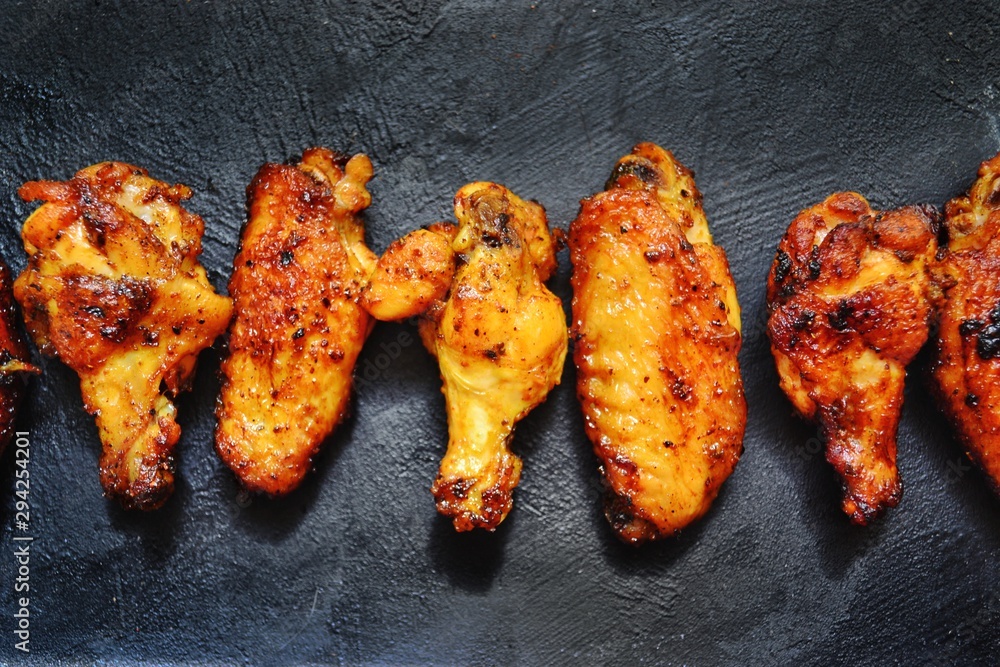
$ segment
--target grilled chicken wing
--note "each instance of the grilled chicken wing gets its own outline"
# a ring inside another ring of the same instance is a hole
[[[0,455],[13,437],[17,412],[26,389],[26,375],[39,373],[38,369],[30,363],[30,352],[23,334],[20,328],[17,305],[13,296],[11,275],[6,263],[0,260]]]
[[[524,201],[502,186],[483,182],[466,185],[455,195],[457,229],[445,223],[412,233],[394,245],[383,256],[362,301],[381,319],[399,319],[423,312],[419,327],[424,345],[439,361],[449,425],[449,443],[432,490],[440,513],[451,518],[456,530],[495,529],[512,509],[512,492],[520,478],[521,461],[509,448],[515,425],[543,400],[560,379],[567,348],[566,322],[560,300],[543,285],[556,267],[555,246],[541,205]]]
[[[577,391],[583,407],[586,432],[599,458],[608,489],[606,516],[621,540],[636,544],[672,535],[705,513],[742,453],[746,409],[737,357],[741,342],[739,307],[724,251],[713,245],[692,173],[676,161],[670,153],[651,143],[642,143],[616,164],[605,191],[585,200],[568,233],[572,262],[574,360],[578,369]]]
[[[842,506],[853,522],[864,526],[887,507],[897,505],[902,489],[896,465],[896,435],[903,395],[905,368],[927,339],[930,313],[930,264],[936,252],[936,211],[928,207],[908,207],[886,212],[873,211],[863,197],[854,193],[837,193],[797,216],[782,239],[768,277],[767,296],[769,312],[768,331],[782,389],[802,416],[819,423],[826,440],[826,457],[841,477],[844,493]]]
[[[932,378],[945,412],[954,426],[971,459],[989,476],[996,491],[1000,494],[1000,154],[980,166],[978,178],[967,196],[952,200],[946,207],[947,251],[935,268],[935,281],[942,294],[936,304],[939,324]]]
[[[372,200],[365,186],[373,174],[370,160],[362,154],[347,160],[323,148],[306,150],[299,166],[268,164],[262,167],[248,189],[248,215],[229,288],[237,310],[228,338],[229,355],[222,363],[223,385],[217,408],[216,448],[220,456],[248,489],[280,496],[298,487],[320,446],[346,414],[351,391],[353,367],[374,322],[357,301],[362,285],[375,267],[376,257],[365,245],[361,212]]]
[[[114,161],[88,167],[66,182],[29,182],[19,190],[23,199],[46,201],[25,221],[22,236],[30,262],[14,284],[14,294],[23,307],[28,329],[43,352],[57,356],[79,374],[85,407],[95,417],[103,447],[100,465],[101,481],[107,495],[118,499],[126,508],[156,509],[173,491],[173,448],[180,434],[175,407],[168,398],[187,388],[194,372],[197,355],[225,329],[231,315],[231,301],[214,292],[198,259],[205,222],[179,204],[192,195],[187,186],[166,184],[149,177],[145,170]]]

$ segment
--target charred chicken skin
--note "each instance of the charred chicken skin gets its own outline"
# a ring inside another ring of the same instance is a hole
[[[38,369],[30,363],[30,351],[20,327],[18,307],[13,295],[11,275],[6,263],[0,260],[0,455],[14,436],[17,412],[27,387],[27,375],[40,373]]]
[[[247,489],[281,496],[299,486],[320,446],[345,416],[351,392],[353,368],[374,321],[357,302],[361,288],[375,267],[376,257],[365,245],[361,213],[372,201],[366,186],[372,175],[372,164],[364,154],[348,159],[323,148],[306,150],[299,166],[268,164],[262,167],[248,189],[248,214],[229,287],[237,311],[228,338],[229,355],[222,363],[223,386],[217,408],[216,448],[221,457]]]
[[[501,185],[479,182],[464,186],[455,197],[456,227],[440,224],[407,235],[384,254],[362,301],[381,319],[400,319],[423,312],[419,326],[424,345],[439,361],[449,426],[449,443],[432,490],[440,513],[451,518],[456,530],[495,529],[509,513],[523,463],[509,448],[515,425],[536,406],[560,380],[567,348],[567,329],[561,301],[543,285],[556,268],[555,247],[542,206],[522,200]]]
[[[949,246],[934,271],[935,283],[940,287],[940,297],[936,304],[939,323],[932,377],[937,395],[969,456],[989,477],[996,492],[1000,493],[1000,154],[980,166],[978,178],[967,195],[947,203],[945,224]]]
[[[57,356],[79,375],[85,408],[95,417],[103,447],[100,464],[101,481],[107,495],[118,499],[126,508],[149,510],[161,506],[172,492],[174,475],[173,448],[181,433],[170,397],[189,386],[198,353],[223,332],[232,314],[231,300],[214,292],[199,261],[204,221],[180,206],[192,194],[185,185],[172,186],[149,177],[145,170],[115,161],[87,167],[67,182],[38,181],[25,184],[19,192],[25,200],[46,202],[25,221],[22,236],[30,262],[14,283],[14,292],[23,309],[29,331],[42,351]]]
[[[585,200],[568,233],[572,263],[574,359],[578,370],[577,390],[585,418],[585,430],[597,454],[608,491],[606,516],[620,540],[635,544],[672,535],[707,512],[720,487],[733,470],[742,451],[746,409],[737,357],[741,344],[739,307],[724,251],[713,244],[692,173],[676,161],[670,153],[651,143],[642,143],[617,163],[604,191]]]
[[[865,525],[900,499],[902,488],[896,464],[896,436],[903,396],[905,368],[928,338],[931,293],[930,266],[936,252],[937,211],[929,207],[907,207],[885,212],[874,211],[860,194],[845,192],[832,195],[823,202],[798,214],[781,241],[767,281],[767,299],[769,311],[768,332],[782,388],[802,417],[818,423],[826,440],[826,456],[842,480],[843,508],[855,524]]]

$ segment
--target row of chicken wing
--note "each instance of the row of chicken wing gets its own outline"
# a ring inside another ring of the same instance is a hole
[[[440,365],[450,438],[432,489],[438,508],[460,530],[495,529],[510,511],[522,464],[510,447],[515,426],[559,383],[571,336],[585,426],[605,482],[607,518],[620,539],[635,544],[674,534],[705,513],[741,455],[747,414],[737,356],[741,344],[739,304],[724,251],[713,244],[692,173],[661,148],[647,142],[617,162],[603,191],[584,200],[567,236],[573,267],[572,321],[568,331],[562,303],[544,284],[554,272],[560,235],[550,231],[543,207],[491,182],[461,187],[454,200],[455,223],[438,222],[403,236],[378,257],[365,245],[362,212],[370,203],[371,161],[313,148],[296,165],[266,164],[247,188],[247,216],[226,297],[214,292],[199,261],[204,221],[180,205],[192,192],[152,179],[144,170],[120,163],[98,163],[65,182],[31,182],[21,188],[22,198],[45,202],[26,221],[22,235],[30,261],[12,288],[40,350],[58,357],[80,376],[84,405],[95,417],[103,446],[100,468],[104,491],[130,508],[154,509],[165,503],[173,488],[173,449],[180,435],[172,398],[191,385],[197,354],[228,330],[215,437],[218,454],[249,490],[282,496],[302,482],[317,451],[347,412],[355,363],[374,322],[416,318],[423,343]],[[932,321],[939,321],[934,374],[941,400],[973,457],[995,480],[1000,479],[1000,432],[993,407],[1000,398],[1000,274],[994,269],[1000,157],[986,164],[970,195],[947,205],[945,244],[938,248],[939,216],[928,206],[877,212],[857,193],[839,193],[797,216],[781,242],[768,279],[769,332],[782,386],[801,415],[818,421],[828,441],[827,456],[844,481],[844,510],[861,524],[900,500],[895,441],[906,366],[925,342]],[[0,335],[7,334],[0,361],[0,411],[12,416],[27,373],[37,372],[15,326],[8,286],[6,303],[0,298]]]
[[[740,455],[746,412],[736,355],[740,346],[739,311],[724,252],[713,246],[692,174],[658,146],[643,143],[616,165],[605,191],[585,200],[568,238],[574,266],[573,322],[569,331],[562,303],[544,284],[554,272],[560,236],[550,230],[543,207],[493,183],[477,182],[461,187],[454,200],[455,223],[440,222],[407,234],[379,257],[366,247],[361,213],[370,203],[371,162],[363,154],[348,158],[320,148],[307,150],[298,165],[266,164],[247,189],[248,211],[226,297],[214,292],[199,261],[204,221],[181,206],[191,190],[152,179],[144,169],[116,162],[93,165],[66,182],[30,182],[19,191],[24,199],[43,201],[22,228],[29,264],[12,286],[32,337],[43,352],[58,357],[79,374],[84,405],[97,422],[103,449],[99,468],[105,492],[129,508],[153,510],[165,503],[173,488],[173,449],[180,435],[173,398],[191,385],[198,353],[228,330],[217,409],[216,450],[247,489],[278,496],[298,486],[322,443],[344,417],[351,392],[354,365],[375,320],[394,321],[417,317],[423,344],[439,362],[449,426],[449,442],[432,490],[438,509],[460,530],[495,529],[509,513],[522,465],[510,446],[515,426],[560,382],[571,331],[587,433],[595,448],[608,490],[607,516],[621,539],[636,543],[673,534],[705,512]],[[0,333],[9,332],[0,375],[13,392],[0,395],[0,406],[13,410],[26,372],[36,371],[10,317],[0,320]],[[9,297],[0,315],[14,315]]]

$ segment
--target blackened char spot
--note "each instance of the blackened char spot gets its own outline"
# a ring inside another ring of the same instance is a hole
[[[968,336],[982,329],[985,324],[984,321],[976,319],[969,319],[962,322],[959,327],[959,332],[961,336]]]
[[[814,246],[810,252],[810,259],[807,264],[810,279],[814,280],[818,279],[821,273],[821,264],[819,260],[819,246]]]
[[[490,248],[495,249],[499,248],[503,245],[502,240],[500,236],[488,233],[483,233],[482,239],[485,245]]]
[[[650,185],[660,185],[660,180],[659,175],[655,168],[643,161],[632,159],[627,159],[619,162],[615,165],[611,175],[605,185],[605,190],[610,190],[616,186],[618,180],[627,175],[633,175],[641,181]]]
[[[790,257],[786,252],[779,250],[776,255],[775,260],[775,265],[774,274],[775,282],[779,283],[785,280],[792,268],[792,262]]]
[[[976,348],[978,355],[984,360],[989,360],[995,358],[1000,357],[1000,324],[994,323],[986,326],[980,331]]]
[[[805,310],[798,316],[792,326],[797,330],[802,330],[808,327],[815,319],[815,313],[809,310]]]
[[[977,342],[977,353],[983,360],[987,360],[1000,357],[1000,302],[991,311],[989,315],[990,323],[980,330]]]
[[[837,311],[828,314],[828,319],[831,327],[838,331],[846,331],[849,327],[848,319],[852,314],[852,310],[848,302],[842,299],[839,303]]]
[[[118,318],[113,325],[104,326],[99,329],[99,332],[102,337],[117,343],[123,342],[127,334],[128,322],[125,318]]]
[[[504,355],[505,353],[505,343],[501,342],[493,347],[488,349],[484,351],[485,356],[491,360],[495,360]]]

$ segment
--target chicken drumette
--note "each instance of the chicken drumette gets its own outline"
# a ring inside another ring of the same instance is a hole
[[[542,206],[522,200],[501,185],[479,182],[464,186],[455,197],[457,228],[443,223],[410,234],[388,248],[361,300],[379,319],[399,319],[422,313],[419,330],[425,346],[439,361],[449,425],[449,444],[432,489],[439,512],[451,518],[456,530],[495,529],[512,509],[512,492],[519,480],[522,462],[509,448],[516,423],[542,402],[561,376],[567,345],[566,323],[560,300],[543,285],[556,268],[555,247]]]
[[[741,344],[739,306],[724,251],[713,244],[692,173],[677,162],[670,153],[651,143],[642,143],[616,164],[605,191],[585,200],[568,233],[572,262],[574,359],[578,369],[577,391],[583,407],[586,432],[601,463],[608,490],[606,515],[619,538],[630,544],[672,535],[705,513],[742,453],[746,408],[737,356]]]
[[[988,476],[995,490],[1000,493],[1000,154],[980,166],[978,178],[967,196],[954,199],[946,205],[947,250],[935,268],[935,283],[940,287],[941,297],[936,304],[939,322],[932,376],[936,392],[970,457]]]
[[[843,480],[843,509],[855,523],[865,525],[886,508],[898,504],[902,488],[896,465],[896,436],[903,395],[905,368],[927,339],[930,314],[930,263],[936,254],[936,212],[933,208],[912,206],[885,212],[873,211],[862,196],[849,192],[833,194],[823,202],[798,214],[781,241],[768,278],[767,297],[769,312],[768,331],[782,389],[802,416],[818,423],[826,440],[826,457]]]
[[[173,448],[180,435],[175,407],[168,398],[189,386],[198,354],[226,328],[233,310],[229,298],[215,294],[198,259],[205,222],[179,205],[192,194],[185,185],[172,186],[149,177],[145,170],[116,161],[87,167],[68,182],[30,181],[19,190],[23,199],[46,202],[25,221],[22,236],[30,262],[14,284],[14,292],[23,309],[28,329],[43,352],[57,356],[79,374],[85,407],[95,417],[103,447],[100,468],[104,491],[128,508],[155,509],[173,492]]]
[[[348,159],[323,148],[306,150],[299,166],[268,164],[262,167],[248,189],[248,215],[229,288],[237,311],[228,338],[229,355],[222,363],[223,385],[217,408],[216,448],[221,457],[248,489],[280,496],[294,489],[306,474],[319,447],[345,415],[350,397],[354,365],[374,321],[356,301],[362,286],[375,267],[376,257],[365,245],[361,211],[371,203],[366,184],[372,176],[372,164],[364,154]]]

